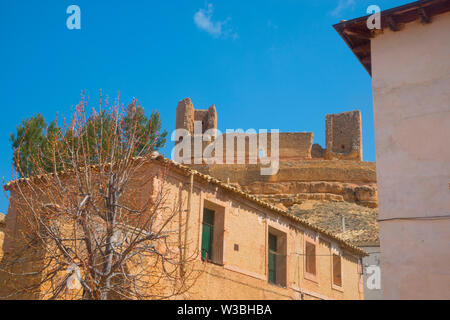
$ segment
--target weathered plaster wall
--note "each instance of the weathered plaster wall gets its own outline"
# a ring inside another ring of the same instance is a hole
[[[450,214],[450,150],[449,146],[450,128],[450,43],[449,39],[450,12],[432,18],[432,24],[422,24],[417,21],[406,25],[403,30],[396,32],[388,30],[371,41],[375,133],[380,219],[444,216]],[[383,294],[385,299],[450,299],[450,270],[448,266],[450,259],[450,220],[444,218],[437,220],[430,219],[410,220],[389,220],[380,222],[382,277]]]

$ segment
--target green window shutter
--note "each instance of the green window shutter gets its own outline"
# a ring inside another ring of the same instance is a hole
[[[203,223],[202,240],[202,247],[201,258],[204,260],[210,260],[211,258],[211,239],[212,229],[210,225],[204,224]]]
[[[277,238],[275,235],[269,234],[268,244],[269,244],[268,265],[268,278],[269,282],[274,283],[276,283],[276,260],[277,242]]]
[[[214,211],[204,208],[203,219],[202,237],[201,250],[201,258],[204,260],[211,260],[212,258],[213,237],[214,233],[214,215],[215,215]]]

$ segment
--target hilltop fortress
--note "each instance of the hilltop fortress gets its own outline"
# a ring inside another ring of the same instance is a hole
[[[361,115],[359,110],[326,115],[326,148],[313,143],[314,134],[310,132],[280,132],[278,136],[278,169],[275,175],[262,175],[261,170],[264,166],[260,153],[272,156],[271,143],[271,133],[267,133],[267,145],[261,144],[261,133],[237,132],[219,135],[209,134],[217,129],[217,112],[214,104],[205,110],[195,109],[191,100],[187,98],[179,101],[176,112],[176,129],[185,129],[192,139],[191,166],[199,171],[234,185],[243,190],[286,209],[299,204],[306,200],[345,201],[373,208],[377,207],[376,166],[374,162],[362,162],[362,138]],[[194,161],[194,140],[199,138],[204,153],[219,137],[222,142],[215,147],[223,150],[223,162],[211,164],[206,160]],[[245,152],[240,153],[236,152],[231,156],[224,151],[230,142],[234,144],[245,143]],[[253,149],[249,147],[252,138],[257,147]],[[206,134],[211,135],[206,140],[201,136]],[[201,124],[201,128],[195,128]]]

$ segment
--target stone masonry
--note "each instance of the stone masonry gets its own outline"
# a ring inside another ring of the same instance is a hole
[[[279,172],[272,176],[261,176],[260,171],[260,163],[250,164],[248,142],[252,135],[245,132],[246,146],[245,159],[241,159],[235,154],[235,164],[211,164],[197,163],[192,165],[197,170],[233,184],[245,191],[259,196],[264,199],[286,208],[306,200],[341,201],[346,201],[373,208],[377,207],[376,169],[375,163],[362,161],[362,136],[361,115],[360,110],[326,115],[326,148],[322,148],[319,144],[313,144],[313,132],[280,132],[279,137]],[[202,120],[203,132],[209,129],[217,129],[217,113],[214,104],[208,110],[195,110],[190,98],[186,98],[178,103],[176,118],[176,128],[183,128],[193,135],[194,121]],[[203,142],[203,148],[210,144]],[[270,145],[266,151],[271,154]],[[226,149],[226,136],[223,143]]]

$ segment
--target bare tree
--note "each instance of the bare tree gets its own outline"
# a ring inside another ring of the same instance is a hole
[[[14,234],[9,235],[14,247],[2,260],[3,298],[26,297],[44,299],[163,299],[179,297],[193,285],[199,274],[193,267],[198,252],[186,253],[185,225],[184,199],[178,194],[173,194],[164,184],[165,171],[160,169],[158,183],[147,198],[136,196],[148,181],[139,180],[153,155],[158,132],[148,132],[153,126],[140,127],[136,109],[136,99],[126,108],[121,107],[117,96],[112,107],[102,101],[101,94],[99,106],[88,113],[86,96],[82,92],[80,103],[73,109],[70,120],[65,121],[62,130],[53,131],[47,138],[46,150],[32,155],[28,161],[34,175],[11,184],[10,208],[15,208],[17,215],[17,224]]]

